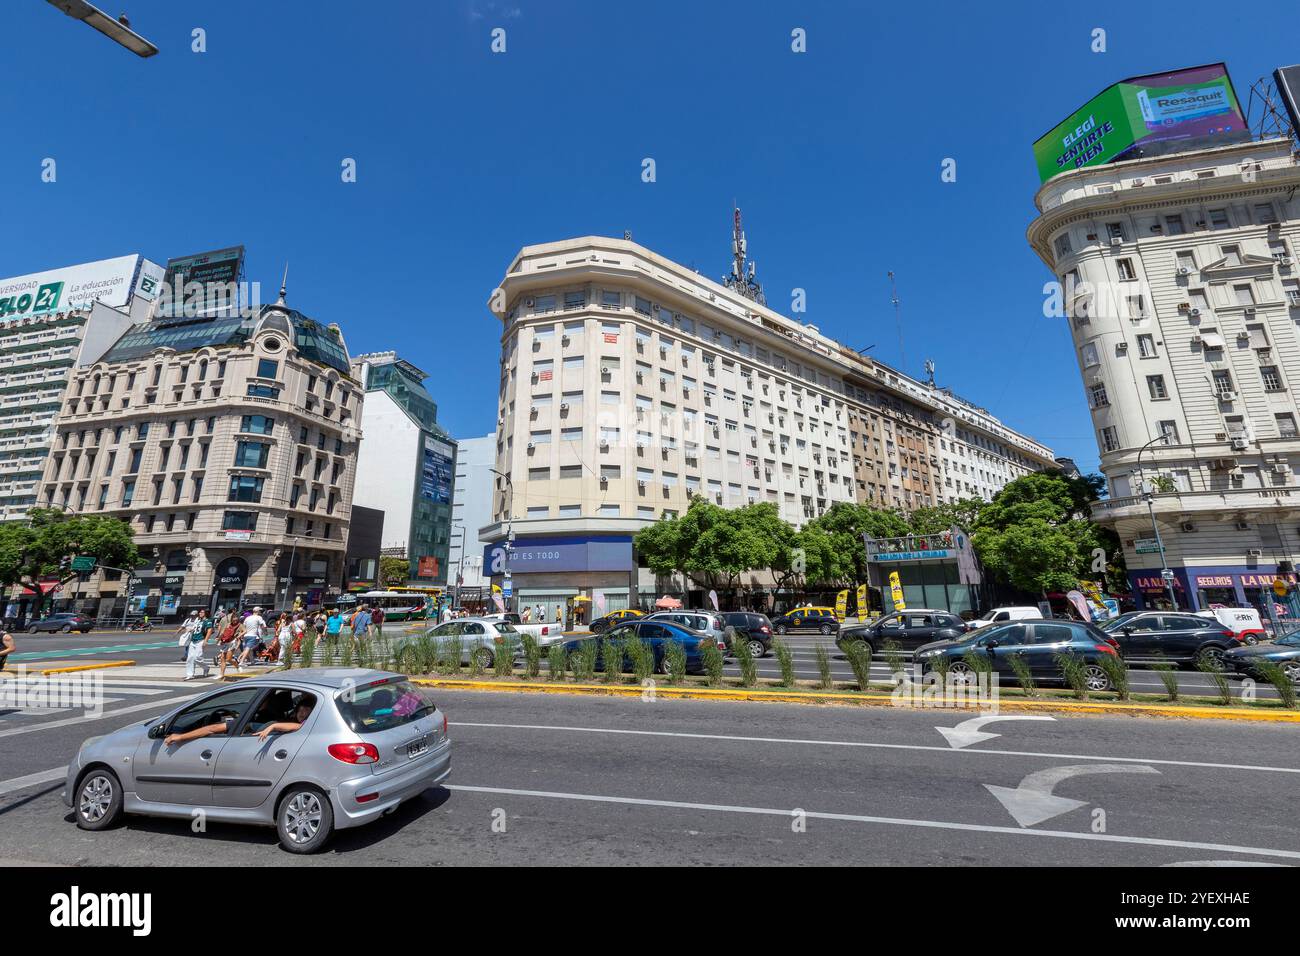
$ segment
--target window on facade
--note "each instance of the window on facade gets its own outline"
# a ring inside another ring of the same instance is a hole
[[[274,419],[266,416],[258,415],[244,415],[241,421],[240,432],[267,435],[272,435],[274,424]],[[190,433],[194,431],[191,426]]]
[[[1210,228],[1214,230],[1222,230],[1230,228],[1230,221],[1226,210],[1222,209],[1211,209],[1208,213]]]
[[[1109,404],[1105,383],[1097,383],[1089,386],[1089,399],[1091,408],[1096,408],[1108,406]]]
[[[235,501],[260,502],[264,483],[264,479],[259,477],[245,476],[231,476],[228,500]]]
[[[227,530],[252,531],[256,529],[257,512],[235,511],[226,511],[223,516],[222,529]]]
[[[278,373],[278,361],[271,359],[263,358],[258,361],[256,376],[260,378],[275,379]]]
[[[1272,392],[1279,392],[1284,390],[1282,380],[1277,366],[1268,365],[1260,367],[1260,372],[1265,391]]]
[[[1119,447],[1119,442],[1115,426],[1108,426],[1099,430],[1100,444],[1105,452],[1116,451]]]
[[[1165,232],[1169,235],[1179,235],[1184,234],[1186,230],[1183,218],[1181,214],[1164,216]]]
[[[1136,274],[1132,259],[1118,259],[1116,263],[1118,276],[1121,281],[1130,281],[1136,279]]]
[[[1163,400],[1168,398],[1168,395],[1163,375],[1151,375],[1147,377],[1147,381],[1150,397],[1155,400]]]
[[[1144,334],[1137,337],[1138,350],[1140,357],[1145,358],[1155,357],[1157,354],[1153,336],[1149,334]]]
[[[1291,413],[1279,413],[1275,415],[1275,419],[1280,437],[1285,438],[1293,438],[1297,437],[1297,426],[1295,416]]]
[[[123,481],[122,490],[122,496],[121,503],[123,507],[128,507],[132,504],[135,486],[135,481],[129,479]]]
[[[265,468],[269,457],[269,445],[261,442],[239,441],[237,444],[234,462],[234,467],[259,468]]]
[[[1166,443],[1171,445],[1179,443],[1179,432],[1176,421],[1172,420],[1163,420],[1158,423],[1159,431],[1164,438]]]
[[[1232,376],[1230,372],[1226,370],[1215,370],[1213,373],[1213,382],[1216,393],[1221,397],[1232,394],[1234,392]]]
[[[252,397],[275,399],[278,397],[278,388],[268,385],[250,383],[247,387],[247,396]]]

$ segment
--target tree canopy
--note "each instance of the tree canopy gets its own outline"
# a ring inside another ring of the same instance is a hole
[[[16,584],[35,595],[41,594],[37,581],[56,576],[63,582],[71,580],[76,574],[61,567],[61,561],[81,555],[93,556],[99,564],[111,567],[130,569],[138,565],[140,557],[127,522],[111,517],[69,514],[58,509],[38,509],[30,510],[26,522],[13,521],[0,524],[0,585],[7,589]]]

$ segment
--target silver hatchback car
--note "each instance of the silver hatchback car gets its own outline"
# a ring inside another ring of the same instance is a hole
[[[297,854],[319,851],[334,830],[360,826],[396,809],[401,803],[444,781],[450,773],[450,744],[445,716],[435,705],[427,689],[396,673],[350,668],[313,668],[264,675],[211,691],[169,713],[84,742],[69,768],[63,798],[83,830],[101,830],[113,825],[124,813],[192,819],[198,810],[209,821],[275,826],[283,848]]]

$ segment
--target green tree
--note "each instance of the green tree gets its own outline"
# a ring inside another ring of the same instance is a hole
[[[0,523],[0,587],[7,589],[17,584],[36,599],[42,596],[38,583],[41,579],[57,576],[61,584],[73,579],[77,574],[61,567],[64,560],[79,556],[92,556],[99,565],[130,569],[139,565],[140,558],[128,523],[117,518],[70,514],[59,509],[36,508],[29,511],[27,521]]]
[[[405,558],[393,556],[381,556],[379,570],[379,585],[383,587],[394,587],[406,584],[410,576],[410,562]]]
[[[745,571],[770,568],[782,561],[782,542],[788,542],[792,532],[780,518],[776,505],[764,502],[733,510],[721,507],[695,495],[683,516],[661,520],[637,533],[634,542],[639,557],[659,576],[684,573],[702,587],[722,591],[735,589]]]
[[[979,513],[971,540],[986,570],[1026,593],[1042,594],[1075,588],[1082,579],[1102,579],[1110,588],[1123,578],[1124,566],[1118,540],[1113,533],[1091,522],[1091,507],[1105,481],[1098,476],[1068,478],[1057,470],[1028,474],[1007,484]]]
[[[807,582],[838,588],[849,587],[867,580],[867,567],[864,537],[880,538],[901,537],[911,532],[907,519],[896,511],[877,508],[871,505],[839,502],[805,526],[805,530],[817,529],[804,546],[807,551],[829,547],[830,554],[824,554],[814,574],[811,564]],[[824,543],[816,536],[823,532],[830,540]]]
[[[907,517],[913,533],[924,535],[936,534],[956,526],[968,531],[976,526],[981,509],[988,503],[979,498],[964,498],[952,502],[916,509]]]

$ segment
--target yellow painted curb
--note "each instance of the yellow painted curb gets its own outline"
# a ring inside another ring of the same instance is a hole
[[[65,673],[130,666],[134,666],[137,662],[133,660],[123,660],[65,667],[61,668],[44,669],[39,672],[42,676]]]
[[[998,697],[998,711],[1047,711],[1085,715],[1094,714],[1153,716],[1205,719],[1300,723],[1300,711],[1209,707],[1182,707],[1154,704],[1122,704],[1103,701],[1035,700]],[[988,710],[987,704],[976,700],[956,702],[942,707],[922,708],[896,704],[890,696],[813,690],[796,692],[738,688],[732,689],[675,686],[655,684],[654,696],[682,699],[748,701],[808,704],[830,703],[905,709]],[[526,693],[551,693],[596,696],[640,697],[648,691],[639,685],[619,684],[512,683],[444,678],[411,678],[415,683],[448,689]]]

